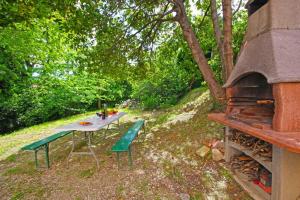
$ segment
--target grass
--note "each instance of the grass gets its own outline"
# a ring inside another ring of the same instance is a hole
[[[147,180],[143,180],[139,183],[138,184],[138,188],[141,193],[146,194],[147,193],[149,189],[148,186],[149,184]]]
[[[11,162],[12,163],[16,162],[17,158],[17,155],[15,154],[11,154],[13,155],[8,156],[6,159],[7,162]]]
[[[219,171],[220,175],[223,177],[228,181],[229,181],[233,180],[233,176],[231,172],[227,169],[225,167],[221,167],[221,169]]]
[[[220,126],[207,120],[207,113],[212,109],[212,101],[208,98],[209,94],[201,89],[195,89],[182,99],[179,104],[169,108],[152,112],[136,110],[125,110],[128,114],[124,128],[128,128],[130,121],[139,117],[143,117],[148,121],[147,126],[148,132],[154,126],[158,125],[158,130],[153,133],[154,140],[146,141],[148,148],[139,143],[134,144],[137,150],[134,154],[138,159],[134,159],[136,169],[142,168],[145,172],[143,177],[134,171],[124,171],[111,168],[116,165],[115,159],[108,147],[117,139],[111,138],[98,147],[97,155],[101,158],[101,170],[96,170],[95,163],[91,162],[83,168],[81,164],[86,162],[79,159],[81,165],[73,165],[69,170],[65,169],[64,163],[70,147],[65,143],[71,139],[66,137],[51,144],[51,158],[55,161],[50,170],[35,170],[33,155],[29,153],[10,154],[24,145],[28,143],[53,133],[55,127],[81,119],[95,113],[91,112],[43,124],[17,131],[10,135],[0,136],[0,147],[4,152],[7,157],[5,161],[0,162],[0,184],[5,182],[4,186],[0,188],[0,193],[5,190],[6,199],[38,199],[55,198],[57,194],[65,195],[63,199],[85,199],[89,194],[99,195],[101,191],[114,199],[130,199],[136,195],[141,199],[175,199],[179,191],[189,194],[191,200],[204,200],[207,193],[218,180],[227,181],[229,194],[234,194],[230,191],[239,190],[226,168],[216,167],[211,160],[211,154],[202,159],[194,153],[206,139],[216,138],[223,134]],[[160,152],[169,152],[171,156],[180,160],[194,161],[199,166],[207,165],[200,171],[189,163],[179,162],[182,164],[171,162],[168,156],[156,163],[152,162],[145,157],[148,149],[154,150],[155,156],[161,156]],[[170,129],[163,128],[159,126],[184,112],[197,109],[196,116],[188,121],[172,125]],[[14,142],[20,140],[16,147],[10,147],[4,143]],[[155,178],[154,169],[160,167],[159,178]],[[179,189],[172,192],[165,184]],[[76,149],[85,144],[84,142],[79,142]],[[88,183],[88,191],[84,188]],[[208,169],[216,173],[209,173]]]
[[[201,193],[197,193],[193,195],[192,195],[190,199],[191,200],[200,200],[204,199],[203,196],[203,194]]]
[[[173,165],[168,161],[165,161],[164,166],[166,175],[168,175],[166,176],[175,180],[180,183],[181,182],[183,182],[184,178],[180,170],[180,169]]]
[[[176,110],[179,109],[186,104],[198,98],[206,91],[207,91],[207,88],[203,87],[199,88],[197,88],[192,90],[180,100],[179,101],[176,105],[171,108],[174,109]]]
[[[113,153],[110,149],[108,150],[106,150],[105,153],[107,156],[111,156]]]
[[[79,173],[79,177],[84,178],[89,178],[93,176],[95,172],[95,170],[93,167],[92,169],[88,169],[84,170]]]
[[[121,197],[123,192],[125,189],[123,185],[118,185],[116,188],[115,192],[117,197],[120,198]]]
[[[12,133],[0,136],[0,160],[3,160],[20,150],[20,148],[27,144],[48,136],[54,133],[56,127],[66,124],[71,123],[78,120],[83,119],[94,114],[97,111],[93,111],[82,114],[80,114],[61,119],[44,123],[26,128],[18,130]],[[206,88],[198,88],[191,91],[184,97],[174,106],[170,107],[167,111],[157,116],[156,124],[161,124],[165,122],[174,114],[179,110],[187,103],[196,99],[203,94],[203,92],[207,90]],[[138,109],[133,110],[123,109],[130,115],[140,115],[144,112]],[[14,161],[14,158],[11,158],[12,162]]]
[[[201,178],[201,179],[205,186],[209,188],[213,184],[212,175],[206,172],[204,172]]]
[[[26,183],[22,182],[24,183],[16,183],[15,185],[11,186],[12,192],[12,194],[10,198],[11,200],[28,199],[45,199],[45,194],[47,193],[47,189],[42,185],[33,183],[35,184]]]
[[[121,110],[125,112],[129,115],[135,116],[138,115],[142,115],[143,113],[144,112],[140,109],[131,109],[125,108]]]
[[[19,191],[17,192],[15,192],[12,197],[11,200],[16,200],[23,199],[24,195],[24,193]]]
[[[158,125],[159,125],[164,123],[168,121],[168,120],[171,116],[170,113],[164,113],[160,115],[159,115],[156,120],[155,122],[157,126]]]
[[[19,175],[24,174],[29,175],[33,175],[37,173],[35,172],[37,172],[33,166],[34,165],[29,165],[27,166],[18,166],[10,168],[5,171],[3,175],[6,176]]]

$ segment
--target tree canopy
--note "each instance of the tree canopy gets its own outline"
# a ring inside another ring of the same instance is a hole
[[[138,100],[141,106],[146,109],[164,107],[174,104],[190,89],[196,87],[209,87],[213,92],[213,86],[209,79],[213,79],[215,86],[220,87],[224,80],[223,57],[218,42],[213,21],[212,1],[153,0],[149,1],[136,0],[100,1],[43,1],[39,0],[17,1],[0,1],[0,125],[0,134],[22,127],[90,110],[96,109],[101,102],[106,102],[112,106],[125,100],[131,98]],[[235,59],[242,43],[246,25],[246,12],[240,10],[233,15],[232,22],[232,37],[233,59]],[[223,26],[222,1],[216,1],[216,16],[222,35]]]

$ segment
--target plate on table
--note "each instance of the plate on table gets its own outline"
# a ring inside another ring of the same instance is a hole
[[[78,123],[83,126],[88,126],[93,124],[91,122],[87,122],[83,121]]]

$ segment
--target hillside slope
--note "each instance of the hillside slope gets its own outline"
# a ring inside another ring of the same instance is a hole
[[[0,191],[4,199],[112,199],[205,199],[209,200],[220,199],[234,199],[239,200],[250,199],[246,193],[235,183],[227,169],[224,162],[213,162],[210,154],[202,158],[196,153],[201,147],[215,139],[223,139],[223,130],[221,126],[207,119],[207,114],[214,106],[207,91],[196,89],[191,92],[175,106],[168,109],[150,112],[134,111],[128,111],[128,115],[122,119],[123,133],[135,121],[140,118],[146,119],[147,125],[146,134],[141,133],[132,145],[133,151],[133,170],[128,169],[127,154],[121,154],[121,169],[117,170],[115,155],[109,150],[121,135],[114,126],[109,130],[110,136],[104,140],[100,132],[95,134],[94,143],[96,155],[101,160],[100,169],[96,169],[94,159],[90,157],[73,157],[70,163],[70,167],[66,169],[66,158],[71,147],[69,136],[61,139],[50,145],[50,154],[52,166],[50,170],[34,170],[33,155],[27,152],[19,152],[0,162]],[[85,143],[81,142],[77,148],[85,151]],[[56,124],[47,123],[48,129],[54,129]]]

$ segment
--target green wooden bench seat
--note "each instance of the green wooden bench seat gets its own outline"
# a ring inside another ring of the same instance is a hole
[[[47,168],[51,167],[50,166],[49,161],[49,143],[55,141],[55,140],[65,136],[71,133],[73,131],[62,131],[40,140],[32,143],[21,148],[21,150],[35,151],[35,164],[37,169],[38,165],[37,153],[40,149],[44,147],[45,151],[45,157]]]
[[[112,151],[117,153],[117,157],[118,167],[119,169],[119,153],[122,152],[128,152],[129,165],[132,166],[131,148],[131,144],[132,142],[136,137],[141,128],[144,127],[144,133],[145,131],[145,120],[140,120],[136,122],[135,122],[133,126],[129,128],[127,132],[113,145],[112,150]]]

